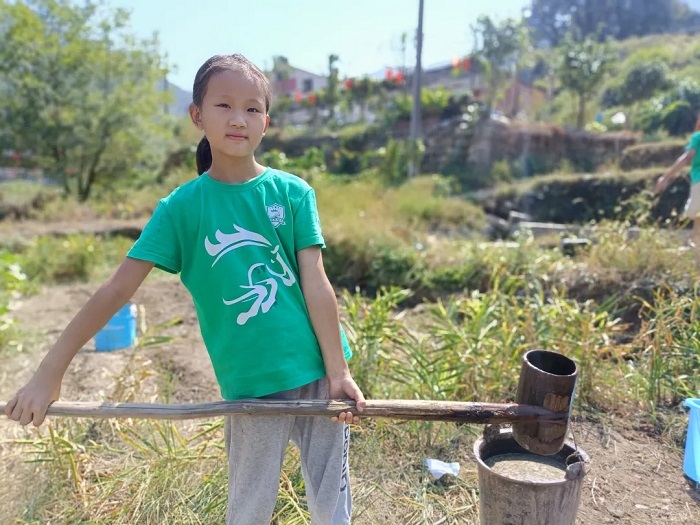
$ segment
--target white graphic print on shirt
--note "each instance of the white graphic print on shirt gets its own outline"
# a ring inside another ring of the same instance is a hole
[[[214,237],[219,243],[213,244],[207,236],[204,242],[205,248],[208,254],[215,257],[212,267],[227,253],[246,246],[256,246],[270,249],[270,263],[278,263],[283,273],[277,273],[264,262],[255,263],[248,269],[247,284],[239,286],[244,290],[250,290],[236,298],[231,300],[222,299],[225,305],[233,305],[243,302],[254,301],[249,311],[240,313],[237,317],[237,323],[242,326],[250,319],[261,313],[267,313],[275,302],[278,289],[277,278],[286,286],[291,286],[297,281],[279,253],[280,245],[274,246],[263,236],[234,224],[234,233],[226,234],[217,229]]]

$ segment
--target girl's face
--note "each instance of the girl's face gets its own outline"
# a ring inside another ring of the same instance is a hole
[[[197,127],[204,132],[210,144],[213,156],[220,155],[239,158],[252,156],[267,130],[269,119],[266,110],[264,94],[258,85],[244,74],[236,71],[225,71],[213,75],[209,80],[201,107],[190,106],[190,116]]]

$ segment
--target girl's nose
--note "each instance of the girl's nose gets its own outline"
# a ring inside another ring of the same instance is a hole
[[[243,127],[246,125],[245,120],[242,116],[238,115],[234,115],[229,119],[228,124],[229,126],[234,127]]]

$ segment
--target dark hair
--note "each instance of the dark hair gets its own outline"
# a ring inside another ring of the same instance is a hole
[[[192,101],[195,106],[201,107],[210,78],[215,74],[225,71],[234,71],[243,73],[247,78],[257,83],[264,93],[266,113],[268,112],[271,104],[272,93],[269,80],[260,69],[242,55],[238,54],[230,55],[216,55],[208,59],[198,70],[193,85]],[[199,143],[196,152],[196,160],[198,175],[204,173],[211,167],[212,159],[210,144],[205,136]]]

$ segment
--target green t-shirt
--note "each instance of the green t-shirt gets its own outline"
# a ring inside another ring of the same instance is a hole
[[[691,150],[695,150],[695,155],[692,162],[690,172],[690,180],[691,184],[694,184],[700,182],[700,132],[696,132],[692,135],[688,144],[685,149],[686,151]]]
[[[318,216],[314,191],[305,181],[293,175],[268,168],[263,174],[243,184],[225,184],[204,174],[178,188],[160,202],[139,238],[129,252],[128,257],[153,262],[159,268],[172,273],[180,272],[182,282],[192,295],[203,338],[214,368],[223,398],[231,400],[261,396],[302,386],[325,376],[325,368],[300,285],[296,252],[311,246],[325,247]],[[347,360],[352,354],[341,327],[343,348]]]

